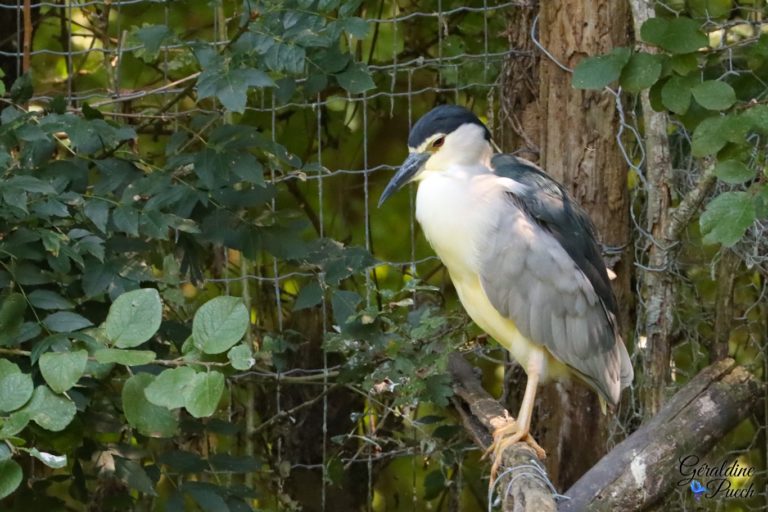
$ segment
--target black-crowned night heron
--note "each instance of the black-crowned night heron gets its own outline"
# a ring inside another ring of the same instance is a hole
[[[497,471],[504,449],[514,442],[527,442],[543,457],[545,453],[529,434],[533,407],[538,383],[577,376],[599,394],[603,411],[606,402],[615,406],[619,402],[621,390],[632,382],[633,370],[617,324],[617,304],[596,238],[595,229],[587,214],[571,199],[563,187],[531,162],[506,154],[495,154],[488,128],[470,111],[460,106],[444,105],[431,110],[413,126],[408,141],[410,154],[383,192],[379,204],[410,181],[419,181],[415,214],[429,242],[448,270],[462,305],[476,324],[503,345],[524,368],[528,377],[519,415],[494,431],[492,476]]]

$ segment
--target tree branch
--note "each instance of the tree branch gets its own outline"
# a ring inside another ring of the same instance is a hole
[[[503,510],[515,512],[556,512],[556,507],[552,488],[543,466],[532,449],[526,444],[518,443],[507,448],[503,454],[503,462],[500,472],[501,477],[498,488],[502,490]],[[455,395],[452,400],[462,420],[464,427],[472,439],[481,449],[486,450],[492,442],[491,432],[506,421],[508,417],[507,411],[483,389],[472,368],[459,353],[452,353],[449,358],[449,370],[453,378]]]
[[[657,502],[673,489],[683,477],[680,471],[680,459],[690,455],[705,456],[719,440],[746,418],[763,393],[764,384],[744,368],[736,365],[733,359],[724,359],[704,369],[666,403],[659,413],[616,447],[571,487],[565,494],[572,499],[560,503],[559,512],[586,511],[641,511]]]

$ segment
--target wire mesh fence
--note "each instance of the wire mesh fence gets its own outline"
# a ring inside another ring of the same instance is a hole
[[[269,199],[273,212],[286,203],[303,211],[317,237],[328,237],[366,248],[380,259],[364,273],[365,302],[376,302],[379,287],[398,286],[412,277],[439,276],[439,263],[419,233],[413,216],[413,192],[405,193],[389,207],[410,211],[407,222],[380,214],[372,206],[395,165],[391,155],[405,156],[408,127],[430,107],[442,101],[467,105],[484,116],[497,139],[503,141],[512,121],[501,114],[507,85],[503,72],[508,63],[534,56],[529,49],[511,47],[506,34],[513,14],[536,7],[526,2],[436,0],[432,2],[366,2],[359,8],[364,25],[346,42],[368,66],[377,88],[358,94],[319,91],[309,98],[288,86],[253,92],[240,118],[303,159],[295,168],[274,166],[266,172],[269,182],[282,184],[276,196]],[[141,154],[162,159],[177,133],[195,137],[222,113],[215,102],[196,102],[188,96],[199,75],[194,66],[194,49],[199,43],[220,48],[232,44],[234,20],[259,14],[259,9],[279,9],[279,4],[152,0],[29,2],[0,2],[0,64],[9,82],[29,70],[35,90],[30,105],[41,105],[62,97],[68,108],[88,114],[88,108],[98,108],[105,117],[137,127]],[[271,429],[283,509],[299,507],[289,496],[302,494],[287,482],[288,474],[304,472],[319,483],[317,510],[326,510],[334,475],[340,468],[360,474],[368,509],[421,510],[426,501],[424,487],[436,460],[448,453],[430,443],[434,435],[423,435],[430,412],[417,406],[394,407],[371,390],[353,386],[346,410],[332,404],[339,366],[322,351],[306,360],[316,363],[290,369],[277,357],[261,370],[240,374],[234,381],[252,387],[254,379],[270,383],[272,405],[256,418],[233,399],[230,418],[247,423],[251,437]],[[322,284],[323,274],[264,254],[249,262],[238,252],[224,248],[214,257],[215,267],[201,276],[203,284],[253,300],[252,317],[255,332],[284,332],[287,340],[297,331],[320,340],[335,327],[328,322],[330,302],[322,296],[319,314],[309,319],[295,315],[292,308],[309,282]],[[674,348],[673,385],[686,381],[708,361],[699,349],[711,333],[714,292],[698,282],[697,273],[710,272],[714,281],[721,261],[698,253],[701,244],[693,243],[680,249],[679,259],[663,269],[681,284],[682,310],[676,313],[689,327]],[[644,157],[638,106],[619,91],[613,91],[622,126],[616,137],[633,172],[635,262],[640,271],[659,271],[646,267],[646,251],[655,241],[644,224]],[[719,446],[720,458],[734,458],[760,468],[755,478],[762,496],[712,510],[763,510],[767,497],[762,487],[768,453],[763,418],[753,418]],[[744,307],[737,334],[754,370],[762,376],[768,356],[764,350],[765,281],[744,276],[735,285]],[[476,451],[465,443],[455,443],[451,456],[461,458],[452,474],[441,475],[456,510],[464,510],[472,496],[482,495]],[[749,238],[736,248],[740,258],[765,272],[764,225],[756,224]],[[643,415],[632,387],[630,405],[615,421],[613,442],[621,440]],[[682,197],[702,171],[695,160],[676,161],[680,181],[669,185]],[[292,444],[286,431],[304,428],[318,444],[310,449]],[[670,510],[694,510],[684,488],[666,500]],[[409,429],[403,437],[379,434],[382,422],[403,422]],[[686,155],[688,131],[678,125],[672,139]],[[638,314],[634,361],[643,347],[643,318]],[[339,431],[337,414],[352,414],[354,430]],[[384,486],[397,490],[399,505],[387,503],[380,490]],[[640,313],[646,309],[640,280],[636,295]],[[739,73],[739,63],[725,62],[726,73]],[[498,355],[480,348],[480,356],[493,360]],[[330,448],[346,443],[351,447],[342,451]],[[540,58],[550,58],[537,42]]]

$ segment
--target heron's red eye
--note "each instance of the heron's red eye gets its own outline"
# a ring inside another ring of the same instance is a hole
[[[445,139],[445,137],[441,137],[437,139],[432,143],[432,147],[436,149],[441,147],[444,143]]]

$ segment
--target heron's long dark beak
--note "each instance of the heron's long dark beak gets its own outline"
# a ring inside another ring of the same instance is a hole
[[[420,153],[412,152],[409,155],[400,168],[390,181],[383,192],[378,203],[379,207],[395,192],[414,179],[418,175],[426,161],[431,157],[431,153],[426,152]]]

